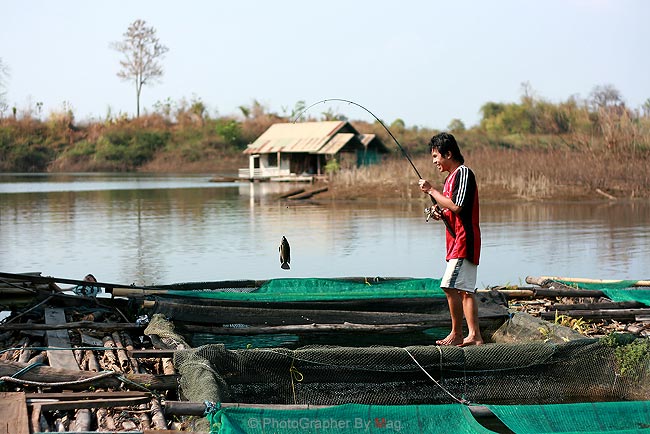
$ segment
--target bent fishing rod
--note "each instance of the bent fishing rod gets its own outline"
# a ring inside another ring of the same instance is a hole
[[[353,101],[337,98],[328,98],[316,102],[310,105],[297,114],[293,122],[295,124],[298,119],[311,108],[319,104],[333,101],[344,102],[358,107],[364,110],[372,116],[386,131],[397,145],[403,155],[408,161],[415,172],[419,179],[423,179],[407,152],[402,146],[387,126],[373,113],[365,107]],[[431,194],[427,193],[432,202],[432,207],[428,208],[425,208],[426,220],[428,221],[435,211],[439,214],[441,219],[445,225],[448,232],[454,238],[456,237],[455,232],[448,221],[444,216],[436,200]]]

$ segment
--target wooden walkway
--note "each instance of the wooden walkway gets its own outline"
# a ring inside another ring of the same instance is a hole
[[[25,394],[24,392],[0,392],[0,434],[30,434]]]

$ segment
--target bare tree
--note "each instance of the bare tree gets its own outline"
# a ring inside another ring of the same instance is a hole
[[[591,100],[592,105],[596,108],[614,107],[622,104],[623,100],[620,91],[610,84],[606,84],[601,86],[595,86],[590,94]]]
[[[0,116],[5,111],[7,107],[5,99],[6,91],[5,92],[6,87],[6,83],[9,77],[9,69],[7,65],[3,61],[0,57]]]
[[[159,62],[169,50],[166,46],[162,45],[156,35],[156,30],[152,27],[147,27],[144,20],[138,19],[129,26],[127,32],[123,33],[124,39],[121,41],[111,43],[111,47],[124,55],[124,60],[119,61],[122,69],[116,75],[125,81],[133,80],[136,86],[137,108],[137,118],[140,114],[140,98],[143,85],[147,84],[154,80],[158,80],[163,74],[163,69]]]

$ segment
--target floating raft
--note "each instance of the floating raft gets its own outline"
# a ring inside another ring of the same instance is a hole
[[[612,288],[612,282],[595,289],[548,279],[527,287],[496,287],[479,290],[481,325],[488,344],[476,347],[441,347],[420,342],[433,340],[430,330],[446,334],[449,330],[448,307],[435,279],[363,278],[198,282],[153,286],[134,286],[104,282],[92,283],[105,289],[109,297],[94,298],[65,294],[60,285],[89,285],[83,281],[30,274],[0,273],[0,296],[5,289],[23,301],[12,305],[13,296],[0,298],[0,305],[12,313],[0,325],[0,377],[5,391],[0,396],[0,421],[10,421],[6,433],[67,432],[198,432],[220,432],[306,432],[310,427],[291,430],[288,421],[309,419],[320,432],[366,432],[369,426],[378,431],[412,432],[416,425],[421,432],[537,432],[559,427],[571,429],[577,426],[597,432],[647,429],[650,375],[648,340],[624,334],[614,339],[586,338],[573,330],[542,318],[547,314],[553,316],[582,311],[622,311],[647,308],[642,301],[607,301],[618,289],[642,296],[644,287]],[[557,300],[537,317],[505,308],[507,300],[534,300],[537,296]],[[331,420],[353,424],[337,431]],[[251,429],[251,419],[267,425]],[[239,339],[237,347],[229,348],[229,339]],[[201,416],[207,411],[209,417],[189,419],[184,416]],[[211,343],[195,344],[208,335]],[[638,357],[631,365],[626,357]]]

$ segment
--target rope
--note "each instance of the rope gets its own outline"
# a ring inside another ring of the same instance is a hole
[[[292,360],[291,365],[289,370],[290,374],[292,390],[294,402],[294,404],[297,404],[297,400],[296,396],[295,385],[294,380],[298,382],[302,382],[304,380],[304,376],[294,365],[295,358],[292,358]]]
[[[405,347],[403,349],[411,358],[420,369],[424,372],[426,376],[430,379],[442,390],[446,393],[454,400],[459,403],[464,404],[469,406],[470,402],[464,399],[460,399],[456,397],[444,387],[437,381],[426,371],[409,351]],[[442,357],[442,352],[441,355]]]
[[[36,386],[51,387],[58,387],[63,386],[83,384],[95,381],[104,378],[117,375],[119,373],[112,371],[105,371],[96,376],[83,379],[79,380],[64,382],[55,382],[51,383],[45,382],[39,382],[15,378],[10,376],[6,376],[0,377],[0,381],[4,381],[9,382],[26,385]]]
[[[24,373],[36,367],[44,365],[44,364],[40,362],[36,362],[23,368],[15,373],[10,377],[14,378],[18,377]],[[1,387],[4,383],[5,382],[1,379],[0,379],[0,385]]]

